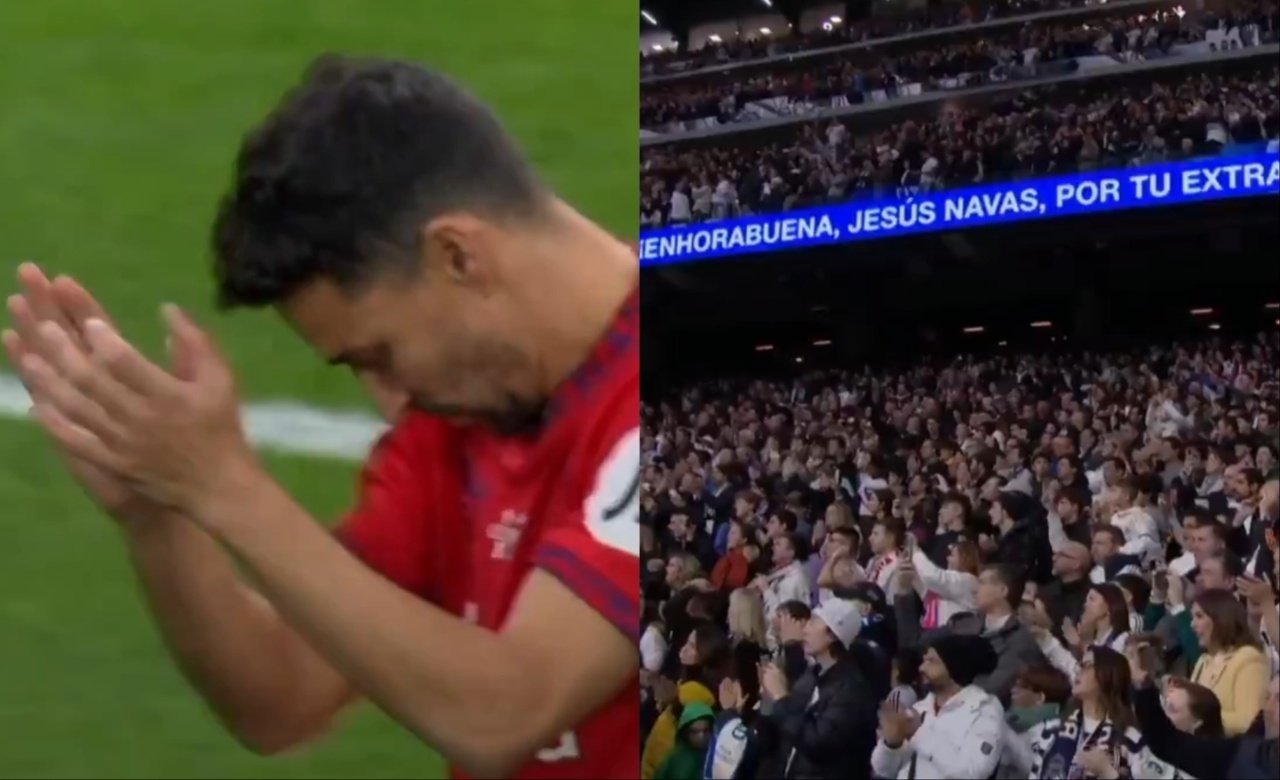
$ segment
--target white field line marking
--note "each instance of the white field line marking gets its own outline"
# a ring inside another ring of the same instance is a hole
[[[243,416],[250,438],[259,448],[281,453],[354,461],[363,460],[378,436],[384,431],[385,425],[372,415],[350,411],[328,411],[294,402],[278,401],[247,404],[244,408]],[[0,418],[27,419],[30,406],[29,396],[20,382],[12,375],[0,374]]]

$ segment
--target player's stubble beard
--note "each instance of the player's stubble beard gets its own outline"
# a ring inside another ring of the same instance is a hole
[[[512,391],[503,389],[496,393],[502,400],[495,404],[485,406],[442,401],[420,392],[409,393],[409,405],[418,411],[448,419],[478,423],[503,436],[521,436],[534,434],[545,421],[548,398],[524,398]],[[441,376],[468,377],[469,381],[460,382],[461,386],[510,387],[512,378],[533,371],[533,361],[514,345],[495,339],[473,336],[454,338],[457,347],[450,353]]]

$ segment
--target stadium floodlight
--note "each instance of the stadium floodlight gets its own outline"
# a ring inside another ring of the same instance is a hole
[[[1039,329],[1052,327],[1052,321],[1036,321],[1031,323],[1030,322],[1030,327]]]
[[[642,9],[640,13],[643,19],[650,24],[654,26],[658,26],[658,22],[654,16],[649,12]]]
[[[1203,308],[1194,308],[1190,309],[1190,314],[1194,316],[1206,316],[1214,313],[1214,309],[1209,307],[1205,307]]]
[[[979,334],[985,332],[985,327],[981,326],[971,326],[963,328],[963,333],[968,334]]]
[[[833,343],[831,339],[818,339],[813,342],[813,346],[818,347],[822,347],[829,346]]]
[[[760,344],[755,347],[756,352],[771,352],[775,347],[771,344]]]
[[[772,31],[770,27],[762,27],[758,29],[761,34],[766,36],[771,35]]]

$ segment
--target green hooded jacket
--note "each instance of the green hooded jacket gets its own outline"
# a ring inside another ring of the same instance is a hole
[[[654,780],[701,780],[706,748],[698,749],[688,743],[685,732],[689,725],[700,720],[714,721],[714,713],[710,706],[699,702],[695,702],[684,706],[678,725],[676,744],[671,754],[657,769]]]

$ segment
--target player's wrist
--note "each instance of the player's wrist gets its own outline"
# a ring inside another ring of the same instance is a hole
[[[252,454],[229,459],[219,468],[211,469],[207,477],[184,498],[181,512],[193,520],[211,534],[221,537],[233,532],[237,521],[250,514],[242,510],[244,506],[258,504],[269,491],[278,487]]]

